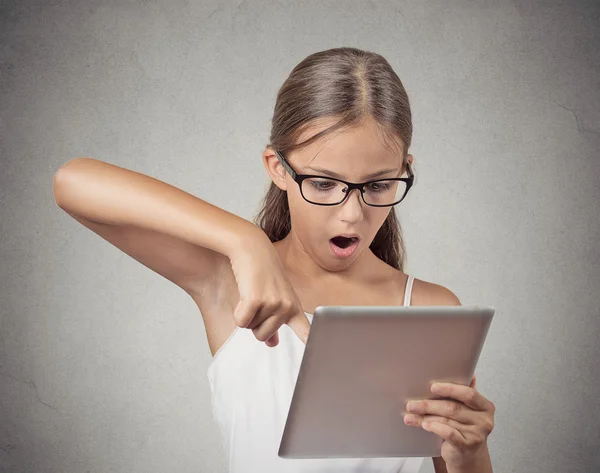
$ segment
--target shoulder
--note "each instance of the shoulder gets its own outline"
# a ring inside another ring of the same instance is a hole
[[[443,305],[447,306],[456,305],[462,305],[458,297],[447,287],[420,279],[414,277],[412,288],[411,301],[411,305],[431,306],[436,305]],[[382,285],[390,284],[392,285],[387,287],[400,287],[405,288],[411,275],[392,267],[379,259],[374,267],[374,275],[373,280]]]
[[[415,278],[413,284],[413,303],[410,305],[441,305],[445,306],[462,305],[459,299],[451,290],[444,286],[430,282]]]

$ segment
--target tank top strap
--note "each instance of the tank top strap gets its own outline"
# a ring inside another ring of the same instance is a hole
[[[410,306],[411,297],[414,278],[412,275],[408,275],[407,281],[406,284],[404,300],[404,306]]]

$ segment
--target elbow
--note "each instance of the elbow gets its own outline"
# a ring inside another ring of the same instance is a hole
[[[65,179],[65,175],[67,172],[66,166],[73,161],[69,161],[69,162],[60,167],[58,171],[54,174],[53,179],[53,195],[55,202],[57,206],[64,209],[63,204],[63,198],[64,194],[63,190]]]
[[[72,171],[72,167],[78,163],[82,161],[88,160],[92,158],[86,158],[79,157],[72,159],[62,165],[55,173],[53,177],[53,195],[56,205],[64,210],[64,187],[66,184],[66,178]]]
[[[58,207],[62,208],[61,199],[61,193],[60,188],[62,180],[61,180],[60,176],[62,176],[61,173],[63,168],[62,167],[54,174],[53,181],[53,195],[55,202]]]

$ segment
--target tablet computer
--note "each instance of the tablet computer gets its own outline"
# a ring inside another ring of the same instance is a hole
[[[430,392],[430,386],[435,382],[449,382],[469,386],[495,310],[494,306],[320,306],[316,307],[277,455],[284,458],[344,458],[441,456],[442,437],[418,427],[406,425],[403,420],[407,401],[415,399],[445,399]]]

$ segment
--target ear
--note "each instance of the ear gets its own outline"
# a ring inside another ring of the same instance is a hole
[[[263,161],[266,170],[272,180],[277,187],[284,191],[287,191],[286,172],[279,160],[275,154],[272,148],[267,147],[263,153]]]

